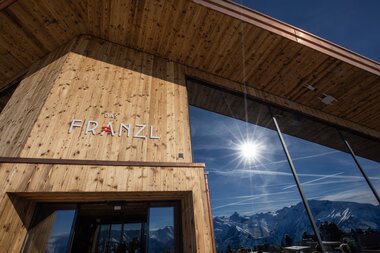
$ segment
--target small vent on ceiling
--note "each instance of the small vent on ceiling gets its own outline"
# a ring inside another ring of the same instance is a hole
[[[316,91],[317,89],[313,86],[309,84],[305,84],[304,87],[309,90],[312,91]]]
[[[323,94],[323,95],[318,98],[323,102],[323,103],[327,105],[331,105],[333,103],[337,101],[337,99],[332,96],[325,94]]]

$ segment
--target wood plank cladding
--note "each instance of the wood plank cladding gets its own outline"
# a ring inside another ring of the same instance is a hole
[[[70,44],[63,62],[52,62],[47,65],[47,69],[39,69],[36,73],[40,73],[42,80],[27,84],[28,78],[24,80],[4,111],[1,132],[1,156],[11,156],[89,160],[177,162],[191,162],[190,134],[188,116],[188,104],[185,83],[185,78],[182,67],[172,62],[111,43],[85,36],[81,36]],[[21,89],[35,87],[29,94],[37,98],[42,107],[34,111],[33,118],[26,120],[25,116],[29,115],[30,106],[35,106],[30,99],[20,100],[26,91]],[[27,139],[18,137],[13,125],[17,123],[18,117],[25,120],[17,126],[25,131]],[[116,135],[112,136],[108,133],[101,133],[101,127],[106,125],[111,121]],[[96,121],[99,125],[93,132],[86,132],[88,121]],[[74,119],[79,120],[75,123],[81,127],[74,127],[69,134],[70,125]],[[58,76],[48,71],[54,68]],[[121,128],[121,123],[125,124],[126,128]],[[16,135],[6,135],[7,131]],[[42,88],[46,92],[40,94]]]
[[[19,156],[29,136],[30,132],[34,125],[47,97],[53,85],[66,58],[66,53],[71,44],[65,46],[55,51],[43,59],[36,63],[32,67],[21,82],[4,109],[0,115],[0,142],[1,146],[0,151],[0,156]]]
[[[227,1],[201,0],[194,1],[184,0],[158,0],[154,1],[142,0],[98,1],[78,0],[52,1],[42,4],[37,0],[19,0],[0,12],[0,87],[4,87],[27,69],[35,62],[80,34],[87,34],[156,55],[198,70],[219,76],[228,80],[246,84],[255,89],[305,107],[370,128],[376,131],[380,131],[380,116],[377,112],[380,108],[380,65],[374,62],[293,27]],[[319,98],[324,94],[329,94],[338,100],[331,105],[324,105]],[[315,92],[308,91],[304,86],[309,84],[316,88]]]
[[[207,193],[203,168],[188,168],[126,167],[99,166],[61,165],[51,165],[47,164],[37,165],[2,163],[0,167],[0,179],[3,184],[0,190],[0,252],[19,252],[26,234],[26,229],[30,222],[36,202],[87,202],[112,200],[125,201],[180,200],[182,207],[182,219],[184,252],[212,252],[211,221],[208,214]]]

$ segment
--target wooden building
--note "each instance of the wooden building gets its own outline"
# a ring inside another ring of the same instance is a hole
[[[55,210],[76,210],[75,222],[84,222],[94,216],[93,221],[106,220],[114,214],[125,231],[127,224],[140,224],[140,241],[150,231],[146,224],[160,208],[173,210],[170,224],[175,227],[172,252],[216,252],[209,192],[205,164],[193,162],[189,112],[189,103],[226,115],[229,110],[221,105],[217,91],[221,89],[306,115],[314,119],[369,138],[378,143],[380,136],[380,64],[301,30],[228,1],[218,0],[66,0],[62,1],[16,0],[2,0],[0,4],[0,183],[0,252],[45,252],[54,221],[58,216]],[[315,135],[290,127],[286,133],[339,149],[338,145],[331,140],[317,141],[319,134]],[[77,226],[75,235],[69,237],[71,252],[101,252],[88,250],[95,244],[85,246],[75,244],[79,231]],[[370,159],[380,158],[379,145],[361,147],[359,154]],[[231,103],[243,113],[236,118],[244,119],[244,103]],[[150,251],[147,244],[140,242],[140,252]],[[216,87],[216,93],[210,92],[204,87]],[[126,213],[124,220],[119,217],[121,213]]]

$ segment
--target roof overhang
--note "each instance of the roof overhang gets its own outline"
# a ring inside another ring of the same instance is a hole
[[[380,65],[375,62],[294,27],[228,1],[206,0],[167,0],[145,1],[124,0],[120,1],[91,1],[81,0],[49,1],[39,4],[34,1],[19,0],[4,7],[0,14],[0,90],[4,89],[25,72],[33,63],[69,41],[75,36],[86,34],[140,50],[234,81],[331,115],[380,131]],[[321,99],[326,95],[336,98],[331,104],[324,104]]]

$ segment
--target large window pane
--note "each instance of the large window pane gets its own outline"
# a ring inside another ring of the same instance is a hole
[[[380,209],[378,203],[358,168],[337,130],[331,127],[296,114],[279,110],[274,110],[287,146],[295,166],[313,214],[315,218],[326,247],[331,250],[344,244],[348,245],[353,252],[376,247],[377,242],[373,241],[372,236],[367,236],[374,230],[380,230]]]
[[[98,235],[97,248],[96,252],[99,253],[108,251],[108,245],[110,230],[110,224],[100,224],[98,227],[99,231]]]
[[[53,207],[40,207],[36,215],[33,227],[29,230],[28,235],[27,242],[25,243],[24,252],[56,253],[64,253],[68,252],[70,245],[70,241],[73,223],[76,210],[58,210]]]
[[[174,228],[174,207],[154,207],[150,208],[149,215],[149,240],[148,245],[149,249],[149,253],[175,253]]]
[[[349,132],[343,131],[344,138],[348,141],[355,154],[357,159],[367,175],[370,179],[373,185],[376,189],[378,194],[380,193],[380,142],[375,140],[363,137]]]
[[[141,242],[142,238],[142,231],[144,224],[140,223],[126,223],[123,228],[124,232],[123,233],[123,243],[125,243],[127,245],[132,245],[128,247],[130,248],[133,248],[133,244],[136,242]]]
[[[201,85],[197,83],[189,82],[188,86],[190,105],[190,115],[193,155],[193,161],[198,162],[205,162],[209,180],[215,237],[218,252],[241,252],[260,251],[281,252],[287,248],[294,249],[298,246],[310,250],[315,249],[317,244],[310,223],[281,144],[269,113],[267,107],[260,104],[226,92]]]

